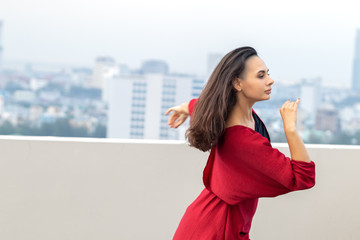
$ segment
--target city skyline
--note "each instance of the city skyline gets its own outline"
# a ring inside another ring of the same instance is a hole
[[[360,29],[358,29],[356,33],[355,47],[353,63],[353,69],[352,82],[352,86],[354,90],[360,90]]]
[[[356,29],[360,28],[360,19],[353,4],[346,0],[340,4],[330,3],[323,1],[312,2],[308,1],[292,4],[283,1],[239,3],[235,1],[225,1],[220,4],[202,1],[193,2],[187,1],[169,3],[159,0],[149,2],[141,1],[127,1],[93,0],[84,9],[84,2],[79,0],[72,1],[66,0],[60,3],[37,0],[29,2],[22,0],[4,0],[0,12],[0,19],[4,21],[2,38],[4,49],[3,58],[5,65],[17,62],[24,62],[48,64],[63,64],[93,67],[97,56],[112,56],[118,63],[127,64],[131,68],[139,68],[142,62],[151,59],[162,59],[170,65],[170,72],[177,72],[201,75],[206,75],[207,69],[206,59],[209,53],[225,54],[235,48],[246,45],[253,46],[268,66],[274,79],[280,82],[293,82],[303,78],[312,78],[321,77],[324,81],[324,85],[330,85],[350,87],[352,82],[352,64],[354,56]]]
[[[106,56],[99,56],[93,69],[83,68],[62,69],[61,71],[41,71],[29,65],[19,71],[15,69],[3,72],[0,90],[0,130],[2,134],[28,135],[45,136],[43,135],[94,137],[164,139],[180,139],[186,128],[170,129],[167,125],[168,117],[163,114],[168,108],[198,97],[203,88],[206,78],[184,74],[173,74],[168,71],[168,63],[156,60],[144,62],[140,69],[130,69],[125,66],[117,64],[113,58]],[[304,78],[299,82],[288,84],[278,83],[273,92],[271,101],[262,101],[254,106],[255,110],[269,126],[269,132],[275,142],[282,142],[286,141],[283,131],[281,117],[278,111],[285,100],[299,96],[302,100],[299,110],[298,127],[305,143],[360,144],[360,95],[352,89],[346,89],[322,86],[322,78]],[[219,55],[209,55],[208,67],[211,68],[218,61]]]

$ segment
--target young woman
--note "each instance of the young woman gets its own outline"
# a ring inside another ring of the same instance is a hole
[[[297,110],[300,99],[293,102],[289,100],[282,105],[280,112],[284,125],[284,129],[290,150],[291,158],[287,157],[276,149],[271,146],[269,136],[264,124],[252,108],[256,102],[270,99],[271,89],[274,82],[269,76],[267,67],[254,49],[250,47],[242,47],[234,50],[225,55],[213,72],[199,98],[167,110],[166,115],[173,111],[168,123],[172,127],[177,127],[183,123],[190,114],[190,128],[185,133],[191,146],[210,153],[203,175],[204,189],[194,202],[188,207],[178,227],[173,240],[233,240],[238,239],[249,240],[249,233],[253,217],[260,197],[273,197],[293,191],[308,189],[315,185],[315,163],[311,161],[303,142],[299,136],[296,128]]]

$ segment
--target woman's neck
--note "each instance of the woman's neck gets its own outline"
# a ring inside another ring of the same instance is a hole
[[[226,122],[226,127],[228,127],[236,125],[242,125],[250,128],[253,129],[255,128],[255,122],[252,113],[252,108],[254,104],[254,103],[250,102],[245,99],[242,99],[237,101],[237,102],[231,111]]]

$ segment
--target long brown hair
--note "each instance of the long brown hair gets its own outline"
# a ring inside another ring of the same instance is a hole
[[[236,90],[233,86],[234,80],[241,77],[245,68],[245,63],[248,58],[257,54],[256,50],[251,47],[242,47],[233,50],[224,56],[213,71],[205,87],[202,91],[198,99],[191,118],[190,125],[186,132],[186,136],[191,146],[205,152],[211,149],[218,141],[225,131],[225,122],[227,119],[230,112],[236,103]]]

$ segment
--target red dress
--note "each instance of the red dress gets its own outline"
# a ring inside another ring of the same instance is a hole
[[[290,159],[276,149],[272,147],[268,139],[250,128],[239,125],[235,125],[226,129],[224,134],[220,139],[217,145],[212,148],[203,175],[204,189],[196,199],[187,209],[172,240],[249,240],[249,233],[253,217],[260,197],[273,197],[293,191],[308,189],[315,185],[315,165],[313,161],[309,163]],[[196,98],[189,102],[189,113],[191,114],[196,103]]]

